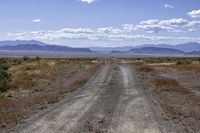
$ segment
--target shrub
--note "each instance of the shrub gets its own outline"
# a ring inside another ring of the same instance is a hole
[[[9,87],[9,83],[11,80],[11,75],[5,70],[0,69],[0,90],[1,92],[5,92]]]
[[[188,90],[181,85],[179,83],[177,80],[168,78],[158,78],[153,81],[153,82],[156,88],[157,93],[158,92],[163,91],[171,91],[180,92],[184,92],[188,93]]]
[[[28,56],[24,56],[23,59],[24,61],[28,61],[30,58]]]
[[[155,70],[151,67],[147,65],[142,65],[144,66],[141,66],[139,70],[143,72],[151,72]]]
[[[192,64],[192,61],[188,59],[184,59],[186,60],[180,60],[175,63],[178,65],[187,65]]]
[[[41,57],[37,56],[35,58],[36,61],[40,61],[41,59]]]

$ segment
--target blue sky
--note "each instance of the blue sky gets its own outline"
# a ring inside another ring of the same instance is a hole
[[[0,24],[0,40],[38,40],[54,44],[59,44],[77,47],[100,46],[123,46],[155,43],[153,44],[166,43],[174,44],[194,41],[195,42],[200,42],[200,1],[196,0],[117,0],[0,0],[0,15],[1,19]]]

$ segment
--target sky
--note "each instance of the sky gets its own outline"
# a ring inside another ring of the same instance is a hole
[[[75,47],[108,47],[131,46],[146,44],[176,44],[190,42],[200,42],[200,0],[0,0],[0,40],[37,40],[52,44],[65,45]]]

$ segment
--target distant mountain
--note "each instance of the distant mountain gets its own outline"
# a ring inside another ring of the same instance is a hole
[[[10,45],[4,46],[0,46],[0,50],[18,50],[23,51],[21,50],[32,51],[49,51],[64,52],[90,52],[92,51],[88,48],[75,48],[64,46],[54,45],[50,45],[44,44],[46,45],[32,44],[20,44],[16,45],[8,46]]]
[[[155,44],[147,44],[136,46],[136,48],[149,47],[153,47],[166,48],[170,48],[184,51],[185,52],[200,51],[200,43],[192,42],[188,42],[190,43],[176,44],[178,45],[163,44],[153,45]]]
[[[44,46],[49,44],[46,44],[40,41],[32,40],[19,40],[11,41],[7,40],[9,41],[0,41],[0,46],[15,46],[21,44],[34,44],[41,45]]]
[[[200,55],[200,51],[193,51],[191,52],[184,53],[187,55]]]
[[[114,50],[109,53],[123,53],[120,51]]]
[[[151,47],[166,48],[168,48],[180,50],[185,52],[200,51],[200,43],[192,42],[188,42],[190,43],[176,44],[178,45],[166,44],[146,44],[134,46],[130,46],[118,47],[93,47],[89,48],[93,51],[100,52],[105,52],[118,51],[123,52],[128,51],[135,48]]]
[[[166,55],[174,55],[185,54],[185,52],[183,52],[183,51],[170,48],[165,48],[151,47],[142,47],[144,48],[139,48],[131,49],[131,50],[127,52],[131,53],[130,52],[132,53],[139,54],[151,54]]]
[[[123,47],[90,47],[91,50],[97,52],[107,52],[108,53],[114,51],[118,51],[123,52],[128,51],[133,48],[136,48],[133,46],[125,46]]]

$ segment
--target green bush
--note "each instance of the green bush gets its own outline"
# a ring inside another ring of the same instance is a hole
[[[25,61],[29,61],[31,59],[27,56],[24,56],[23,59]]]
[[[36,61],[40,61],[41,59],[41,57],[37,56],[35,58]]]
[[[9,89],[9,84],[11,80],[11,76],[6,70],[0,69],[0,91],[3,92],[4,92]]]
[[[176,64],[179,65],[187,65],[192,64],[192,61],[190,60],[179,60],[179,62],[178,60]]]

